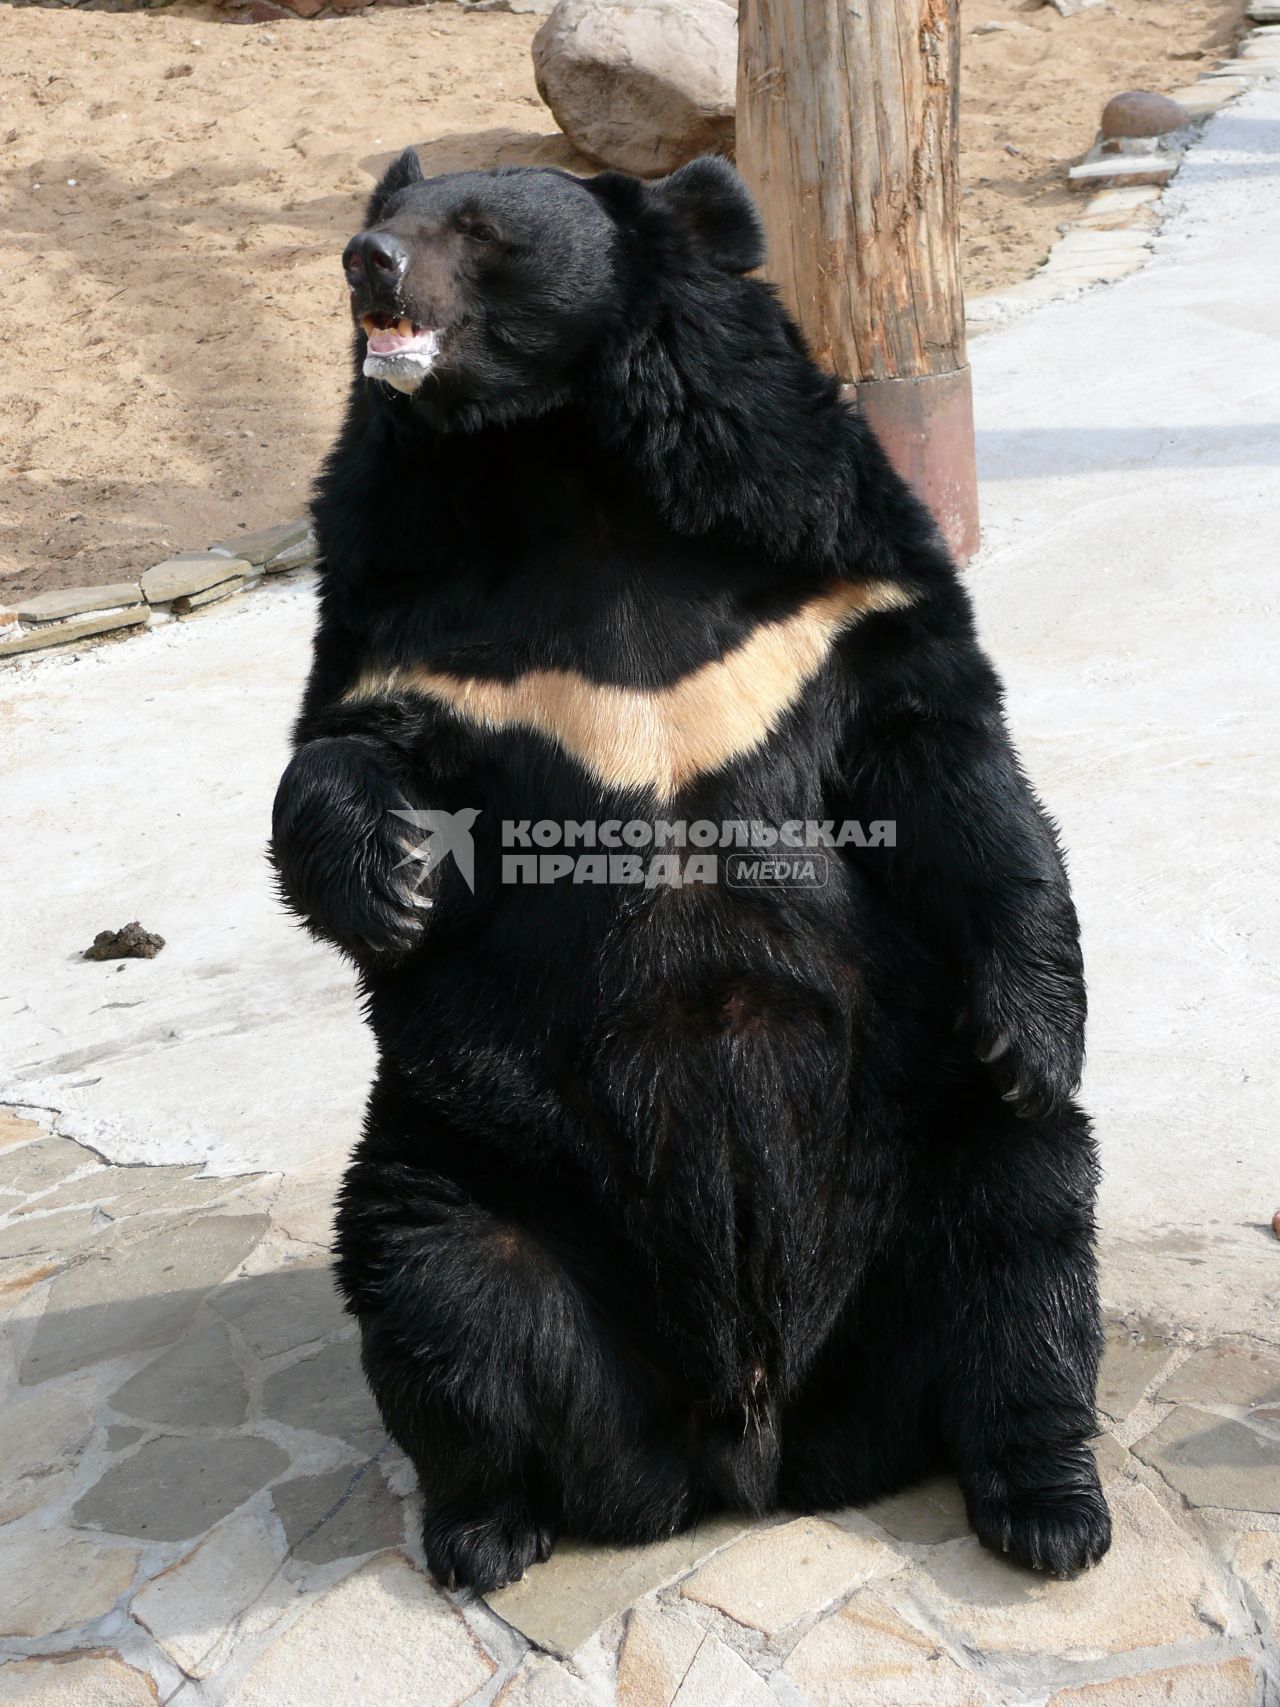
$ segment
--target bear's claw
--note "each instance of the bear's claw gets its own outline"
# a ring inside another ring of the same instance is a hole
[[[999,1473],[983,1477],[965,1487],[971,1523],[982,1544],[1022,1565],[1060,1577],[1071,1577],[1099,1562],[1111,1545],[1111,1522],[1107,1504],[1091,1461],[1084,1471],[1072,1466],[1068,1478],[1033,1488],[1016,1487]]]
[[[521,1578],[531,1563],[549,1559],[555,1536],[549,1525],[536,1521],[519,1502],[507,1502],[485,1511],[468,1502],[460,1501],[440,1506],[424,1518],[423,1541],[428,1568],[442,1586],[449,1589],[470,1589],[483,1595]]]

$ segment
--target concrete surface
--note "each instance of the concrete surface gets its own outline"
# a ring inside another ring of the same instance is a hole
[[[1099,1570],[1073,1585],[1031,1579],[980,1552],[945,1481],[856,1513],[712,1527],[665,1551],[564,1549],[489,1606],[441,1594],[422,1573],[408,1469],[380,1433],[326,1269],[331,1197],[373,1063],[344,968],[286,921],[274,902],[261,848],[307,654],[311,595],[305,586],[268,586],[243,604],[94,651],[11,666],[0,681],[8,833],[0,845],[0,1039],[0,1336],[0,1703],[178,1703],[180,1707],[382,1706],[627,1707],[923,1707],[929,1702],[1116,1707],[1280,1702],[1280,1247],[1267,1226],[1280,1198],[1276,1128],[1277,869],[1276,525],[1280,515],[1280,91],[1272,84],[1213,122],[1176,179],[1151,261],[1124,282],[1034,313],[973,343],[986,544],[969,577],[1029,771],[1063,824],[1084,921],[1093,1004],[1087,1091],[1103,1144],[1102,1251],[1111,1330],[1100,1398],[1109,1426],[1098,1453],[1117,1519],[1116,1548]],[[152,962],[83,962],[94,935],[136,918],[168,942]]]

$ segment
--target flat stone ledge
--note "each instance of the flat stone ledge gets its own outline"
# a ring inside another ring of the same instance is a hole
[[[1159,1389],[1159,1398],[1167,1400],[1248,1407],[1280,1403],[1280,1359],[1274,1352],[1231,1341],[1221,1341],[1192,1355]]]
[[[116,631],[149,626],[151,612],[144,606],[124,610],[108,611],[63,623],[48,622],[0,640],[0,658],[15,656],[28,652],[63,646]]]
[[[256,568],[261,568],[271,559],[306,539],[309,533],[309,523],[304,517],[244,533],[237,537],[210,545],[208,549],[211,553],[246,561]]]
[[[10,608],[22,623],[41,624],[95,612],[141,606],[145,602],[139,582],[134,581],[107,585],[64,588],[21,598]]]
[[[178,554],[155,565],[144,572],[141,578],[142,591],[150,605],[167,604],[182,598],[190,598],[228,582],[241,582],[251,571],[252,565],[244,559],[230,558],[218,552],[203,551]]]

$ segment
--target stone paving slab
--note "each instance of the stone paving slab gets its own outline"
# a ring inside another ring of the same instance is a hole
[[[1191,1505],[1280,1513],[1280,1442],[1233,1418],[1226,1418],[1190,1405],[1177,1405],[1151,1433],[1134,1444],[1133,1453],[1159,1472]]]

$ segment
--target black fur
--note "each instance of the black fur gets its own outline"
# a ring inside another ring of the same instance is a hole
[[[325,569],[315,659],[275,815],[274,854],[284,893],[313,930],[356,958],[381,1056],[363,1137],[341,1193],[338,1269],[382,1415],[423,1482],[428,1560],[444,1582],[489,1588],[519,1574],[561,1534],[634,1541],[671,1534],[710,1508],[830,1507],[874,1499],[940,1463],[955,1467],[981,1539],[1031,1566],[1070,1573],[1102,1556],[1110,1527],[1090,1452],[1098,1336],[1093,1250],[1094,1142],[1072,1097],[1081,1071],[1085,1001],[1075,915],[1054,832],[1019,770],[964,591],[931,522],[763,284],[742,275],[759,261],[759,226],[744,189],[722,162],[698,162],[658,184],[517,170],[420,182],[403,158],[374,196],[372,215],[414,254],[389,310],[445,330],[441,367],[410,397],[358,377],[314,506]],[[412,691],[343,701],[361,671],[412,665],[492,681],[563,669],[597,682],[656,689],[729,652],[834,581],[901,586],[914,602],[854,625],[763,747],[689,783],[672,803],[605,788],[540,733],[487,732]],[[823,889],[515,887],[498,882],[501,820],[655,819],[897,821],[897,846],[841,850]],[[395,807],[478,808],[475,894],[451,864],[436,869],[415,906]],[[357,289],[357,318],[379,299]]]

